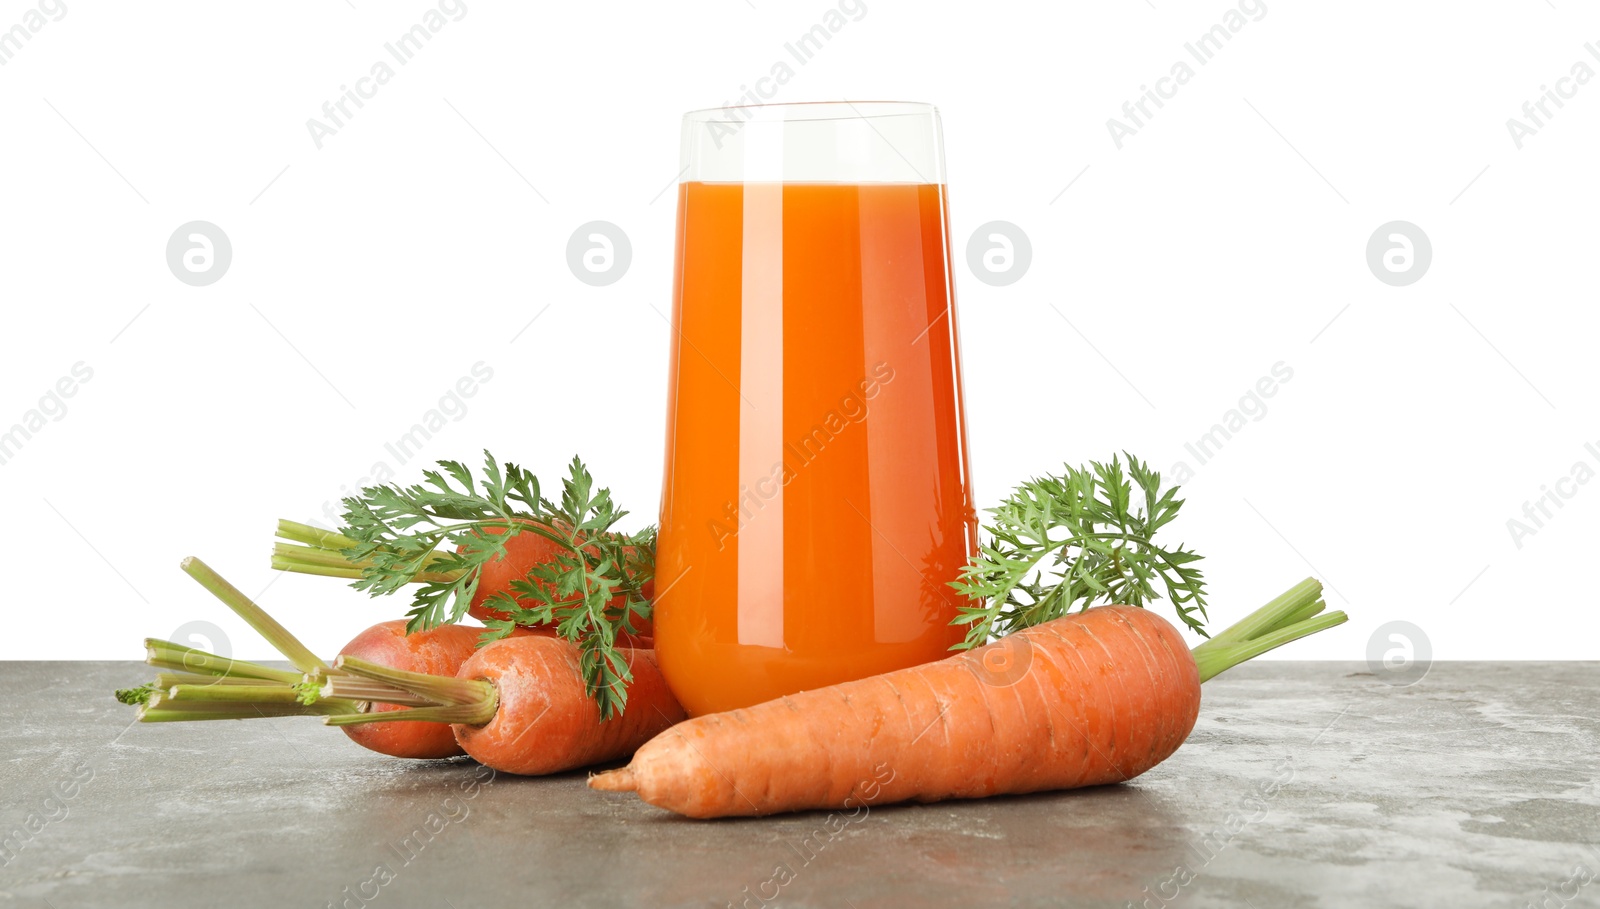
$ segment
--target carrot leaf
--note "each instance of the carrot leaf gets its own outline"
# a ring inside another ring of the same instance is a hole
[[[156,693],[158,689],[154,684],[147,684],[138,687],[126,689],[119,689],[115,690],[115,696],[118,701],[126,705],[137,706],[146,704],[152,695]]]
[[[613,534],[609,489],[594,490],[589,474],[575,458],[564,486],[562,518],[550,525],[567,551],[533,568],[528,577],[511,581],[511,591],[499,591],[484,604],[509,615],[511,619],[487,622],[493,637],[507,636],[515,625],[555,624],[559,635],[579,644],[581,666],[589,694],[596,700],[605,719],[626,707],[626,687],[633,677],[627,661],[616,649],[618,632],[637,633],[651,610],[642,588],[654,575],[654,527],[633,535]]]
[[[487,452],[481,481],[461,462],[439,461],[440,470],[425,471],[422,485],[369,487],[344,500],[346,526],[336,540],[349,544],[338,550],[357,573],[351,585],[374,596],[390,594],[417,581],[407,630],[416,631],[462,620],[471,605],[484,565],[505,555],[507,541],[521,533],[536,533],[558,543],[565,551],[484,603],[510,615],[510,621],[488,621],[485,642],[508,635],[517,624],[550,624],[580,648],[586,686],[606,717],[622,711],[631,674],[615,643],[619,632],[634,632],[651,610],[642,590],[653,576],[654,527],[630,535],[611,529],[629,513],[616,507],[608,488],[597,488],[588,469],[574,456],[558,504],[543,496],[538,478],[512,462],[502,464]],[[292,527],[293,537],[305,543],[328,542]],[[285,560],[282,567],[302,570],[310,555]]]
[[[996,508],[988,509],[987,540],[951,585],[969,600],[952,624],[968,626],[966,638],[956,649],[975,648],[995,636],[1054,619],[1099,602],[1140,606],[1166,595],[1185,624],[1204,636],[1205,592],[1202,572],[1194,565],[1202,556],[1181,546],[1170,547],[1154,542],[1154,533],[1177,517],[1183,503],[1176,486],[1162,490],[1160,475],[1127,452],[1126,469],[1118,457],[1084,467],[1064,466],[1064,473],[1027,480]]]

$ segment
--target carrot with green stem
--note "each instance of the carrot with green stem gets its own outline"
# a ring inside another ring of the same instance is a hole
[[[460,462],[439,461],[440,471],[424,471],[424,484],[374,486],[344,500],[346,525],[339,534],[281,520],[272,565],[278,569],[350,578],[353,586],[374,596],[392,594],[415,582],[409,630],[425,630],[473,615],[485,623],[490,638],[509,636],[519,626],[548,627],[583,650],[584,681],[606,717],[620,712],[626,702],[630,666],[619,651],[649,635],[654,553],[654,527],[631,535],[615,531],[615,524],[628,513],[616,507],[608,489],[598,488],[580,460],[573,458],[557,501],[544,497],[537,477],[513,463],[501,464],[486,452],[481,480]]]
[[[318,675],[323,684],[320,696],[356,700],[365,705],[353,715],[380,717],[390,713],[433,705],[425,699],[404,696],[408,693],[336,669],[341,658],[354,657],[389,666],[421,672],[455,673],[478,649],[480,629],[459,625],[443,625],[427,631],[407,633],[405,621],[391,620],[372,626],[343,647],[328,672]],[[451,757],[463,753],[448,725],[441,723],[408,723],[378,722],[343,729],[348,738],[365,748],[393,756],[417,758]],[[340,711],[329,715],[352,715],[352,711]]]
[[[937,662],[793,695],[748,708],[696,718],[667,731],[640,748],[626,767],[591,777],[590,787],[605,791],[632,791],[653,805],[699,819],[915,800],[924,802],[1072,788],[1128,781],[1168,758],[1190,734],[1199,713],[1201,682],[1262,652],[1346,621],[1344,612],[1321,613],[1320,584],[1309,579],[1221,635],[1189,651],[1174,626],[1145,608],[1102,605],[1014,632],[1003,639]]]
[[[1069,788],[1130,780],[1171,755],[1188,736],[1198,715],[1201,682],[1263,652],[1346,621],[1343,612],[1324,613],[1320,582],[1308,579],[1191,652],[1174,626],[1141,607],[1166,593],[1185,625],[1204,636],[1205,587],[1196,552],[1156,541],[1157,531],[1176,518],[1184,500],[1131,454],[1125,469],[1119,458],[1029,480],[989,513],[989,538],[951,586],[966,600],[953,624],[969,625],[963,653],[925,665],[798,694],[740,710],[694,718],[642,746],[627,767],[591,778],[593,789],[636,792],[650,803],[693,817],[749,815],[873,802],[928,801]]]
[[[141,722],[172,722],[288,716],[379,715],[385,712],[435,705],[409,692],[340,671],[325,663],[260,607],[199,559],[187,558],[181,568],[253,627],[294,665],[291,671],[212,654],[171,642],[147,640],[147,663],[162,670],[151,684],[117,692],[119,701],[139,705]],[[407,635],[404,621],[389,621],[368,628],[344,647],[342,653],[417,671],[454,673],[477,648],[479,629],[454,624]],[[348,728],[345,734],[362,746],[394,757],[439,758],[462,754],[448,725],[440,723],[375,723]]]
[[[621,714],[605,717],[584,688],[581,649],[559,638],[531,635],[493,642],[470,657],[453,678],[401,671],[346,656],[335,661],[335,670],[356,674],[437,702],[438,706],[396,711],[385,719],[385,726],[406,720],[453,723],[454,736],[466,753],[494,770],[521,775],[544,775],[625,757],[646,741],[684,718],[684,712],[671,693],[656,664],[652,649],[624,650],[632,676],[628,706]],[[350,730],[377,720],[373,717],[347,714],[327,717],[323,722]]]
[[[627,715],[604,718],[584,681],[582,649],[551,634],[519,628],[508,637],[478,649],[479,628],[447,624],[428,631],[407,633],[405,621],[383,622],[358,635],[330,665],[317,657],[276,620],[200,560],[185,559],[182,568],[243,618],[296,666],[292,671],[232,659],[167,642],[149,641],[152,664],[164,669],[150,685],[118,692],[119,700],[140,705],[144,723],[305,715],[323,716],[364,748],[399,757],[434,758],[470,753],[495,769],[522,774],[549,773],[621,757],[683,716],[655,665],[653,651],[622,649],[636,692]]]

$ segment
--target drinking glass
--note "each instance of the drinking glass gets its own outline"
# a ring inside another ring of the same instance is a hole
[[[939,115],[932,105],[897,102],[827,102],[692,111],[683,118],[664,484],[657,555],[655,634],[660,667],[686,709],[697,716],[941,658],[964,634],[950,623],[962,601],[949,585],[973,551],[977,537],[967,456]]]

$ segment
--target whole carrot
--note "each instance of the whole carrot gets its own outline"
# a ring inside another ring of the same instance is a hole
[[[570,462],[558,495],[542,486],[535,475],[514,463],[501,462],[485,452],[481,477],[459,461],[438,461],[439,470],[424,470],[422,484],[372,486],[344,499],[344,529],[334,532],[280,520],[273,562],[275,568],[352,579],[352,586],[374,596],[389,595],[417,582],[409,614],[413,630],[457,622],[471,613],[485,623],[492,638],[507,637],[515,626],[550,626],[597,658],[584,661],[585,678],[605,717],[621,710],[627,681],[614,672],[618,650],[651,636],[655,528],[627,534],[613,528],[628,513],[618,507],[607,488],[599,487],[578,457]],[[524,538],[540,536],[551,546]]]
[[[350,728],[368,724],[393,725],[398,721],[452,722],[455,739],[467,754],[497,771],[522,775],[545,775],[625,757],[645,742],[684,718],[683,710],[669,691],[650,649],[622,649],[631,674],[625,710],[606,720],[587,690],[582,672],[582,651],[566,640],[554,636],[526,635],[490,643],[467,660],[453,678],[390,669],[346,656],[335,661],[334,669],[371,679],[434,702],[436,706],[397,710],[385,715],[338,715],[325,718],[327,724]]]
[[[1130,780],[1168,758],[1188,736],[1198,715],[1201,681],[1273,647],[1345,621],[1343,612],[1321,615],[1320,584],[1310,579],[1191,653],[1171,624],[1144,608],[1103,605],[1016,632],[1000,641],[933,663],[785,697],[745,709],[702,716],[671,729],[641,747],[627,767],[590,778],[596,790],[637,792],[646,802],[692,817],[707,818],[916,800],[926,802],[1071,788]]]

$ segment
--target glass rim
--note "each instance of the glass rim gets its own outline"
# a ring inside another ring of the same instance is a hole
[[[931,103],[900,101],[814,101],[765,104],[733,105],[687,111],[683,116],[684,122],[772,122],[881,119],[890,117],[938,115],[938,108]]]

